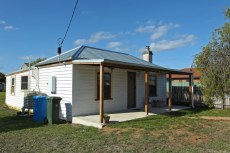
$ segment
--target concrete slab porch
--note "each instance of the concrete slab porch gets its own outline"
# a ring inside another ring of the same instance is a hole
[[[107,114],[110,116],[110,124],[132,120],[146,117],[146,114],[143,109],[129,109],[124,111],[118,112],[113,112]],[[99,115],[98,114],[96,115],[92,115],[78,116],[74,116],[72,119],[72,123],[75,124],[80,124],[88,126],[90,126],[98,128],[102,128],[104,126],[100,123],[99,119]],[[169,112],[168,107],[149,107],[149,112],[148,116],[160,114],[167,112]],[[177,106],[173,106],[172,109],[172,111],[177,111],[190,108],[191,107]]]

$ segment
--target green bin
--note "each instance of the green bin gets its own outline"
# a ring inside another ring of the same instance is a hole
[[[60,102],[62,98],[58,97],[47,97],[47,119],[49,124],[53,124],[57,123],[55,124],[59,123],[60,119],[59,121],[59,116]]]

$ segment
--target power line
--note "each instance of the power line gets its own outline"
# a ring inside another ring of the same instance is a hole
[[[68,33],[70,27],[75,13],[79,0],[76,0],[76,1],[72,14],[67,28],[65,34],[63,38],[59,38],[58,41],[59,46],[58,49],[58,54],[62,53],[61,52],[61,48],[63,44]]]

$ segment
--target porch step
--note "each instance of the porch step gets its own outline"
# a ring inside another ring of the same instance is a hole
[[[87,120],[87,116],[79,116],[77,117],[73,117],[72,119],[72,123],[75,124],[79,124],[87,126],[95,127],[100,129],[103,128],[103,125],[99,122],[94,121],[96,120],[92,121],[88,119]]]

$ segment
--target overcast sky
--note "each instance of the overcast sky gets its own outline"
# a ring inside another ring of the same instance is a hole
[[[79,0],[79,4],[70,29],[66,39],[63,45],[63,50],[68,50],[81,45],[86,45],[111,50],[128,53],[137,57],[141,57],[141,53],[146,45],[150,45],[153,52],[154,52],[153,63],[162,66],[170,68],[179,69],[192,66],[193,56],[201,51],[202,47],[207,44],[213,30],[221,26],[227,21],[224,15],[225,9],[230,6],[230,1],[224,0],[141,0]],[[70,18],[76,0],[1,0],[0,11],[0,71],[6,73],[14,70],[21,66],[23,63],[28,62],[28,57],[33,60],[40,57],[44,57],[48,58],[57,54],[56,51],[58,46],[57,39],[63,36]]]

